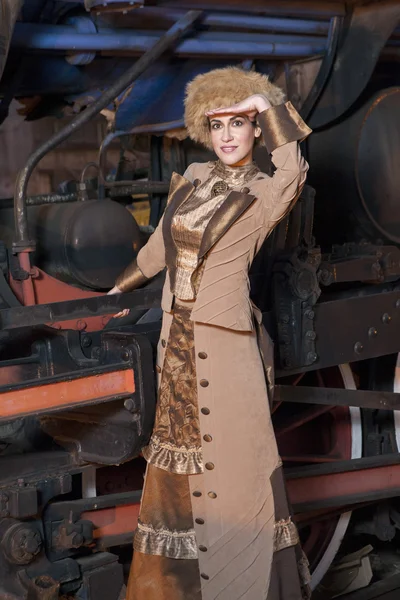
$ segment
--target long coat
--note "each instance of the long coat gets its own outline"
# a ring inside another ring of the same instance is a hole
[[[194,322],[198,399],[204,464],[212,467],[202,474],[189,476],[195,532],[198,545],[207,548],[199,556],[203,600],[259,600],[273,597],[270,588],[271,570],[276,532],[274,498],[271,481],[280,461],[271,420],[265,376],[256,334],[255,321],[261,322],[261,312],[250,302],[248,271],[255,255],[276,224],[286,215],[298,197],[305,180],[308,167],[300,152],[297,141],[310,132],[289,103],[285,135],[276,138],[284,142],[271,151],[276,170],[272,178],[260,172],[244,188],[231,190],[205,230],[199,255],[199,265],[203,263],[204,270],[191,316]],[[122,289],[132,289],[132,281],[143,275],[148,279],[167,266],[167,274],[162,297],[163,320],[157,355],[157,371],[161,377],[172,318],[173,296],[170,283],[175,274],[176,249],[171,234],[171,222],[176,209],[191,195],[197,183],[206,180],[213,164],[197,163],[189,166],[184,175],[173,174],[167,208],[157,228],[137,257],[136,272],[131,268],[116,283]],[[271,132],[271,118],[276,118],[271,109],[258,116],[265,140]]]

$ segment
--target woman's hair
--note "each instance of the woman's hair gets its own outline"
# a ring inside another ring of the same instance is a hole
[[[253,71],[246,71],[237,67],[228,67],[214,70],[197,76],[186,86],[185,107],[185,125],[191,139],[202,144],[212,150],[211,136],[208,117],[204,114],[210,109],[229,106],[241,101],[254,94],[261,94],[266,96],[272,105],[282,104],[285,100],[284,92],[277,86],[270,82],[267,76]]]

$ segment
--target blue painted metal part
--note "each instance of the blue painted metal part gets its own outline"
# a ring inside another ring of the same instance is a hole
[[[228,57],[256,58],[269,57],[305,57],[324,52],[326,42],[325,38],[310,36],[251,34],[243,34],[239,36],[232,32],[198,32],[195,37],[187,38],[178,44],[173,53],[177,56],[206,56],[210,55]],[[101,30],[96,34],[81,34],[76,32],[74,28],[68,26],[18,23],[15,29],[11,44],[15,48],[24,49],[73,51],[77,52],[96,51],[110,52],[115,51],[127,51],[140,54],[145,52],[154,45],[155,41],[162,35],[158,32],[150,32],[126,30]]]

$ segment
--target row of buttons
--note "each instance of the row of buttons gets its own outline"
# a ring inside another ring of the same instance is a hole
[[[212,434],[203,434],[203,440],[209,444],[213,439]],[[201,379],[199,383],[201,387],[206,388],[209,386],[209,381],[205,379]],[[205,468],[208,470],[213,470],[215,467],[214,463],[210,462],[205,463]],[[201,407],[201,413],[206,416],[210,414],[210,409],[206,407]],[[211,491],[207,494],[210,499],[216,499],[217,495],[215,491]],[[203,360],[207,359],[208,355],[204,352],[199,352],[198,357]],[[200,518],[195,518],[195,523],[199,525],[203,525],[205,523],[204,519]],[[203,545],[199,545],[199,551],[203,552],[207,552],[207,547]],[[193,494],[194,497],[201,497],[202,493],[199,491],[194,491]],[[200,573],[201,577],[205,580],[209,580],[209,576],[204,573]]]

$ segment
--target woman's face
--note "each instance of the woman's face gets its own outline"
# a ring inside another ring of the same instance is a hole
[[[248,164],[252,161],[253,148],[255,138],[260,136],[261,132],[260,128],[254,125],[246,115],[219,115],[210,119],[210,131],[213,148],[219,159],[225,164],[229,166],[240,166]]]

